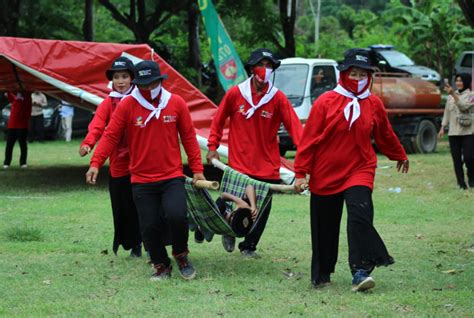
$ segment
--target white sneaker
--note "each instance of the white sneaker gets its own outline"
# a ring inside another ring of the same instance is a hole
[[[8,169],[9,167],[9,165],[3,165],[3,169]]]
[[[27,164],[23,164],[22,166],[21,164],[21,168],[26,169],[28,167]]]

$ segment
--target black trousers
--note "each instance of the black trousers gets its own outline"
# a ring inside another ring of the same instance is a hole
[[[348,217],[347,222],[347,233],[349,253],[349,264],[352,275],[357,270],[361,269],[366,270],[370,273],[376,266],[393,264],[394,260],[388,253],[384,243],[373,225],[373,214],[372,191],[366,186],[354,186],[340,193],[326,196],[311,194],[311,203],[310,208],[312,252],[311,275],[312,282],[318,282],[321,274],[329,274],[334,272],[338,256],[339,234],[344,200],[346,204]]]
[[[172,255],[180,254],[188,251],[188,234],[189,229],[188,225],[186,195],[184,185],[184,178],[174,178],[167,180],[143,184],[132,184],[133,195],[139,218],[142,238],[151,258],[153,264],[164,264],[169,267],[170,261],[165,246],[167,241],[166,232],[168,227],[171,234]]]
[[[45,140],[44,139],[44,116],[42,115],[38,115],[34,116],[31,116],[31,123],[29,140],[32,141],[36,140],[41,141]]]
[[[122,245],[125,250],[128,250],[139,245],[142,241],[141,236],[138,216],[134,201],[133,202],[132,187],[130,181],[130,175],[126,176],[115,178],[109,175],[109,190],[111,201],[114,226],[114,231],[113,250],[116,255],[120,245]]]
[[[10,165],[12,160],[13,149],[16,142],[18,140],[20,147],[21,154],[20,157],[20,165],[25,165],[27,162],[27,153],[28,155],[27,143],[28,129],[8,129],[7,134],[4,165]]]
[[[467,169],[468,181],[470,187],[474,187],[474,135],[466,135],[464,136],[449,136],[449,143],[456,177],[458,185],[462,186],[465,185],[465,179],[464,174],[463,161]]]
[[[251,233],[248,234],[245,238],[238,246],[240,250],[248,250],[255,251],[258,243],[263,233],[267,223],[271,209],[272,205],[272,197],[270,197],[270,200],[267,206],[261,211],[261,215],[258,223]],[[251,176],[249,176],[253,179],[264,182],[269,183],[276,184],[280,182],[278,180],[270,179],[263,179]],[[272,195],[271,191],[269,195]]]

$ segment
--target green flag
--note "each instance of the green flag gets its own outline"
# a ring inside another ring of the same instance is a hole
[[[225,91],[245,80],[247,77],[244,67],[233,45],[231,40],[224,27],[222,22],[219,17],[211,0],[198,0],[198,3],[211,47],[211,52],[218,76],[220,82]]]

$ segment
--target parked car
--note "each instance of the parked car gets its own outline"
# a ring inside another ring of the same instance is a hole
[[[455,75],[461,73],[473,74],[473,67],[474,51],[463,51],[455,63],[453,74],[452,83],[454,87],[454,85]]]
[[[394,47],[390,45],[373,45],[368,48],[370,56],[372,60],[372,64],[380,69],[381,72],[394,73],[406,73],[418,78],[432,82],[438,85],[440,83],[441,77],[438,72],[425,66],[416,65],[408,56],[401,52],[394,50]]]
[[[48,105],[43,108],[44,124],[44,134],[46,139],[54,139],[58,138],[62,135],[61,126],[61,120],[59,112],[60,108],[60,101],[52,97],[48,96]],[[85,110],[81,108],[75,107],[75,111],[72,124],[73,134],[75,136],[85,135],[87,132],[88,126],[93,117],[93,113],[89,110]],[[7,124],[10,114],[11,105],[7,104],[1,111],[0,124],[0,128],[6,132]]]

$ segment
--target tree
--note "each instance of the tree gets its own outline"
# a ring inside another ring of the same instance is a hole
[[[93,13],[93,0],[86,0],[85,3],[85,12],[83,26],[83,30],[84,40],[87,41],[94,41],[94,34]]]
[[[17,36],[17,31],[18,23],[20,16],[21,0],[2,0],[0,3],[2,9],[0,13],[0,35],[7,36]],[[8,10],[4,9],[8,7]]]
[[[187,8],[188,1],[159,0],[153,2],[155,7],[151,7],[151,2],[143,0],[130,0],[130,4],[128,7],[128,13],[120,12],[119,7],[113,4],[108,0],[99,0],[100,5],[101,4],[111,12],[113,18],[125,26],[133,32],[137,43],[147,43],[166,59],[170,59],[170,54],[165,45],[158,46],[156,43],[150,40],[151,34],[155,32],[158,35],[162,34],[162,31],[157,31],[174,15]]]
[[[471,0],[457,0],[458,3],[467,21],[471,26],[472,27],[474,27],[474,2]]]
[[[276,37],[272,37],[275,44],[278,48],[282,56],[287,57],[291,57],[295,56],[296,47],[295,44],[294,32],[296,12],[296,4],[297,0],[279,0],[280,23],[281,23],[285,44],[284,46],[281,45]]]
[[[442,1],[427,0],[422,2],[413,4],[409,7],[402,5],[398,2],[392,1],[390,8],[387,13],[392,17],[393,21],[400,21],[399,30],[401,35],[407,38],[411,46],[413,58],[421,64],[431,66],[435,68],[445,77],[449,77],[456,58],[460,52],[470,49],[474,40],[474,32],[467,24],[459,7],[454,4]]]
[[[188,65],[192,67],[196,70],[197,78],[197,84],[199,88],[202,84],[201,75],[200,69],[201,71],[200,47],[199,42],[199,18],[200,20],[199,8],[195,2],[190,2],[188,10],[188,22],[187,20],[188,28]]]

